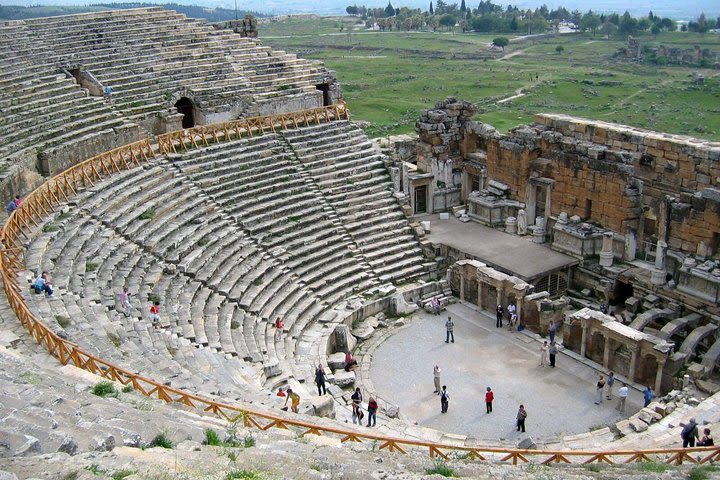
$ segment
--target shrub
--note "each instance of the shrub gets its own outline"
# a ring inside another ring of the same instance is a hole
[[[98,267],[98,264],[90,262],[87,262],[86,265],[85,269],[86,273],[90,273],[96,271]]]
[[[55,231],[59,230],[59,227],[50,222],[48,222],[43,225],[43,227],[42,231],[46,233],[54,232]]]
[[[649,472],[662,473],[669,469],[669,465],[662,463],[654,462],[644,462],[640,464],[640,470],[644,472]]]
[[[198,246],[203,247],[207,245],[209,243],[210,239],[206,236],[198,240]]]
[[[707,480],[711,478],[711,474],[718,471],[719,467],[704,465],[692,469],[689,474],[688,477],[689,480]]]
[[[558,53],[556,54],[560,54],[564,51],[564,47],[561,45],[557,45],[559,46],[556,46],[555,51]]]
[[[148,302],[153,303],[160,302],[160,298],[157,294],[151,293],[149,294],[148,295]]]
[[[166,432],[161,432],[154,437],[148,445],[148,448],[159,447],[167,449],[172,449],[174,446],[172,442],[168,437]]]
[[[217,432],[210,428],[207,428],[205,432],[206,441],[207,445],[216,446],[222,446],[223,443],[220,438]]]
[[[427,469],[426,472],[428,475],[437,474],[446,477],[454,477],[454,471],[444,463],[437,460],[432,467]]]
[[[97,396],[102,397],[116,397],[118,393],[113,383],[108,381],[101,381],[92,387],[91,393]]]
[[[115,472],[111,475],[111,479],[114,480],[121,480],[135,473],[134,471],[126,470],[121,470],[116,472]]]
[[[252,435],[248,435],[244,438],[243,443],[243,447],[246,448],[250,448],[255,446],[256,442],[253,436]]]
[[[154,217],[156,212],[152,209],[149,209],[145,211],[139,216],[140,221],[141,220],[150,220]]]
[[[70,325],[70,319],[66,317],[60,315],[56,315],[55,318],[59,326],[64,329],[65,328]]]
[[[108,340],[117,348],[121,345],[121,340],[119,336],[113,333],[108,332],[107,335]]]
[[[121,391],[123,392],[121,393],[130,393],[134,391],[134,390],[133,386],[128,384],[123,387]]]
[[[232,320],[230,324],[230,328],[234,330],[239,328],[241,323],[236,320]]]
[[[262,476],[257,472],[249,470],[237,470],[228,473],[225,477],[226,480],[262,480]]]

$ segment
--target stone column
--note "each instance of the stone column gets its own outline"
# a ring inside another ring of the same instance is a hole
[[[391,167],[387,170],[389,170],[393,186],[393,192],[396,193],[401,191],[401,176],[400,169],[396,167]]]
[[[464,275],[461,274],[460,279],[460,289],[459,296],[460,300],[464,300],[465,294],[464,289],[465,291],[465,280]]]
[[[631,357],[628,375],[629,382],[634,382],[635,376],[635,371],[636,367],[639,348],[637,345],[629,346],[629,348],[631,353]]]
[[[535,225],[532,230],[533,234],[533,240],[532,238],[533,243],[541,244],[545,242],[545,235],[546,231],[545,226],[545,221],[544,217],[536,217],[535,221]]]
[[[477,283],[477,306],[481,309],[483,308],[482,303],[482,282],[476,279]]]
[[[552,197],[552,190],[553,184],[548,184],[545,189],[545,204],[544,223],[546,223],[551,213],[552,207],[551,203]]]
[[[505,223],[505,232],[511,234],[516,234],[517,232],[517,221],[515,217],[511,216],[510,216],[506,218]]]
[[[612,266],[614,258],[613,251],[613,231],[607,231],[603,233],[602,249],[599,255],[600,257],[599,263],[601,266],[608,267]]]
[[[658,240],[656,248],[656,256],[654,269],[652,270],[651,277],[651,282],[655,285],[664,285],[666,282],[665,257],[667,247],[667,243],[661,240]]]
[[[661,386],[662,382],[662,377],[665,364],[665,360],[662,360],[657,362],[657,369],[655,381],[655,387],[654,387],[656,394],[656,396],[660,395]]]
[[[583,320],[581,321],[582,335],[581,340],[580,353],[581,357],[585,358],[586,356],[586,348],[588,329],[587,321]]]
[[[612,340],[610,336],[603,334],[603,336],[605,340],[603,356],[603,367],[607,369],[609,367],[610,355],[611,351],[610,349]]]

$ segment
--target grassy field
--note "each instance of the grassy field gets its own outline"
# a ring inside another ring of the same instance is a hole
[[[412,131],[418,113],[446,96],[452,95],[475,103],[481,111],[475,117],[504,131],[519,124],[531,122],[534,114],[542,112],[563,113],[720,141],[720,71],[687,67],[639,65],[616,61],[611,55],[625,42],[580,34],[572,34],[543,39],[517,38],[502,52],[489,46],[494,35],[419,32],[369,32],[354,26],[355,20],[350,18],[317,18],[309,20],[293,19],[259,26],[260,37],[266,44],[310,58],[323,60],[328,67],[336,71],[345,96],[356,119],[373,122],[368,134],[378,136]],[[720,52],[720,35],[683,33],[641,37],[642,44],[691,48],[695,45]],[[693,85],[691,72],[700,70],[705,74],[705,85]],[[519,93],[520,97],[501,103],[497,101]],[[565,49],[560,53],[555,52],[558,44]]]

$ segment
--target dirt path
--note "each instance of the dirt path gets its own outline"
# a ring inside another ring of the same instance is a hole
[[[523,87],[522,87],[515,90],[514,95],[501,99],[496,102],[498,104],[503,104],[507,102],[509,102],[515,99],[525,96],[525,94],[523,91]]]
[[[497,61],[499,61],[506,60],[518,55],[525,53],[526,52],[522,49],[518,50],[516,50],[505,55],[497,59]]]

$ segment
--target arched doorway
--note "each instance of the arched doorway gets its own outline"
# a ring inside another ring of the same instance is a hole
[[[191,128],[195,126],[194,115],[194,105],[192,101],[186,97],[182,97],[174,104],[178,112],[183,115],[182,124],[182,128]]]

